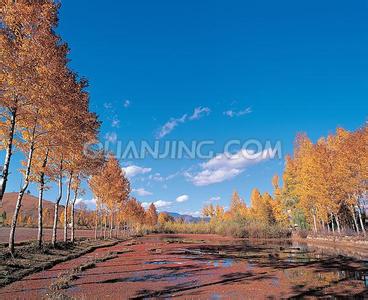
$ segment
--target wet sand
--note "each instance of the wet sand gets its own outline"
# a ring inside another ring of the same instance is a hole
[[[368,267],[367,258],[355,258],[335,253],[330,249],[309,248],[307,244],[293,244],[289,241],[245,241],[211,235],[151,235],[120,243],[110,248],[99,249],[89,254],[74,260],[57,265],[51,269],[27,277],[0,290],[0,299],[40,299],[46,292],[51,283],[63,272],[97,257],[101,257],[112,251],[120,251],[124,249],[132,249],[129,253],[119,254],[116,258],[96,264],[95,268],[88,269],[79,274],[62,293],[78,298],[89,299],[169,298],[190,299],[250,299],[300,297],[337,296],[347,296],[359,298],[368,297],[367,289],[368,283]]]

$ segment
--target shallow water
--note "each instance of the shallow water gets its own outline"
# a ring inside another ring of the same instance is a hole
[[[237,241],[224,245],[222,243],[214,247],[204,245],[192,247],[185,250],[192,255],[185,257],[202,261],[217,268],[227,268],[237,264],[244,264],[246,271],[251,271],[257,267],[269,267],[282,270],[285,276],[291,284],[300,285],[307,285],[312,283],[318,286],[325,285],[331,285],[337,282],[348,280],[361,281],[368,289],[368,257],[356,254],[353,249],[351,252],[331,247],[327,247],[309,246],[305,243],[286,241]],[[280,285],[280,278],[274,277],[271,282],[275,286]],[[180,238],[176,238],[177,242],[180,243]]]

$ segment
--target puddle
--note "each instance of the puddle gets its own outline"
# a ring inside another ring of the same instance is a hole
[[[104,284],[105,283],[109,283],[130,282],[136,282],[157,281],[174,281],[181,278],[185,278],[191,275],[186,272],[185,273],[181,273],[173,272],[175,273],[157,274],[150,274],[139,276],[135,276],[122,278],[118,278],[110,279],[99,282],[100,283]]]
[[[205,263],[208,265],[211,265],[215,267],[230,267],[234,264],[234,260],[230,258],[225,258],[227,259],[213,260],[209,260]]]
[[[280,283],[280,279],[276,277],[273,277],[272,280],[272,285],[276,287],[279,287]]]
[[[179,264],[179,265],[183,264],[182,262],[174,261],[161,260],[159,261],[148,261],[144,262],[144,264],[149,265],[158,265],[175,264]]]

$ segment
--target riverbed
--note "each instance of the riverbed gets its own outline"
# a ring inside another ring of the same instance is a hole
[[[286,298],[290,297],[349,296],[355,298],[368,298],[368,258],[364,249],[354,253],[331,247],[311,245],[301,242],[273,240],[255,241],[236,239],[211,235],[149,235],[124,242],[110,248],[99,249],[92,253],[74,260],[57,265],[51,269],[31,275],[0,290],[0,299],[39,299],[47,293],[50,285],[64,272],[71,268],[113,251],[119,254],[113,259],[98,263],[93,267],[77,274],[62,293],[71,297],[87,299],[134,299],[150,298],[209,299]]]

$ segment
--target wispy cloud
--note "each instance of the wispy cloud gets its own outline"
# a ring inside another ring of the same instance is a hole
[[[110,142],[112,143],[116,143],[117,139],[117,134],[114,132],[107,132],[105,135],[105,139]]]
[[[148,179],[153,180],[158,182],[162,182],[164,181],[164,177],[163,176],[162,177],[160,173],[156,172],[157,173],[151,174],[148,176]]]
[[[103,105],[105,109],[109,110],[113,108],[113,104],[110,102],[105,102]]]
[[[189,120],[195,120],[199,119],[205,115],[207,115],[212,111],[207,107],[198,107],[196,108],[195,108],[193,113],[189,118]]]
[[[185,194],[180,196],[179,195],[176,199],[176,203],[177,202],[181,203],[186,201],[189,200],[189,196]]]
[[[222,198],[218,196],[214,196],[216,197],[210,197],[209,201],[211,202],[216,201],[218,201]]]
[[[122,169],[125,173],[127,177],[131,178],[137,175],[140,175],[145,174],[151,172],[152,169],[150,168],[142,167],[135,165],[130,165],[126,167],[123,167]]]
[[[123,106],[126,108],[127,108],[131,105],[131,101],[129,100],[124,100]]]
[[[184,123],[186,120],[187,116],[186,114],[179,118],[172,118],[162,126],[158,133],[157,132],[156,138],[162,138],[174,130],[180,123]]]
[[[252,111],[251,107],[248,107],[243,110],[237,111],[232,110],[228,110],[222,113],[225,115],[231,118],[234,117],[238,117],[243,115],[250,114]]]
[[[200,168],[203,169],[197,173],[193,174],[188,171],[184,173],[185,177],[196,186],[204,186],[229,180],[235,177],[244,172],[245,168],[249,166],[263,161],[269,159],[271,154],[268,149],[257,153],[251,150],[242,149],[238,152],[234,154],[227,153],[227,152],[220,154],[215,157],[204,163],[200,164]]]
[[[196,174],[185,173],[185,175],[194,185],[199,186],[204,186],[221,182],[232,179],[244,171],[242,170],[221,168],[223,169],[216,169],[214,170],[206,169]]]
[[[187,113],[183,115],[179,118],[170,118],[170,120],[163,125],[158,131],[156,135],[156,138],[160,139],[172,132],[179,124],[182,124],[188,121],[192,121],[197,120],[210,113],[211,110],[207,107],[198,107],[194,109],[193,114],[188,117]]]
[[[133,190],[131,191],[139,196],[149,196],[153,194],[153,193],[148,191],[143,188],[139,188],[135,189],[131,189]]]
[[[117,116],[114,116],[114,117],[111,122],[111,126],[115,128],[119,128],[120,126],[120,121]]]

